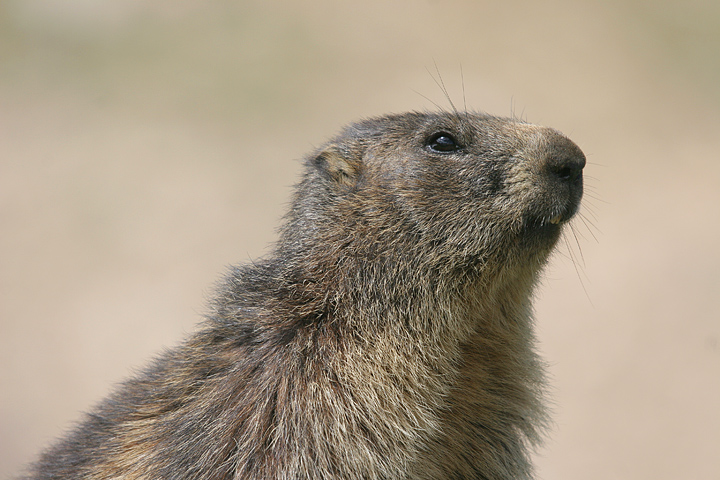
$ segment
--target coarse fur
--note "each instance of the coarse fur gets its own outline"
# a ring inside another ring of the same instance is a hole
[[[275,248],[265,260],[233,268],[217,294],[203,327],[183,344],[159,357],[148,369],[123,384],[33,465],[27,479],[471,479],[531,479],[530,448],[539,442],[544,424],[542,364],[534,352],[531,299],[536,280],[563,227],[579,207],[585,158],[579,148],[559,132],[517,120],[467,112],[401,113],[352,124],[309,156]]]

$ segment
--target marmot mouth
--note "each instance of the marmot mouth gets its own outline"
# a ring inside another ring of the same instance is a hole
[[[535,214],[526,216],[523,223],[523,227],[521,235],[526,241],[534,242],[539,241],[543,244],[553,244],[559,237],[563,226],[573,218],[576,212],[576,208],[572,208],[561,212],[554,212],[542,215]]]
[[[575,216],[579,209],[580,205],[580,196],[577,198],[570,201],[564,206],[553,208],[547,213],[543,215],[535,215],[535,218],[529,218],[531,224],[533,223],[539,226],[542,226],[546,224],[557,225],[561,225],[567,223]]]
[[[533,251],[539,248],[545,249],[554,245],[560,237],[562,228],[562,219],[555,223],[545,220],[546,221],[528,222],[526,223],[520,235],[520,244],[525,248]]]
[[[559,227],[570,221],[575,215],[577,208],[571,208],[558,212],[557,211],[546,214],[530,214],[525,217],[524,224],[526,229],[542,229],[546,227]]]

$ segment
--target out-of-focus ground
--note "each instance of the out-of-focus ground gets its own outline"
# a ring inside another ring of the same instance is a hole
[[[561,246],[548,270],[536,304],[540,348],[550,367],[555,424],[545,448],[536,455],[540,479],[720,479],[720,50],[720,3],[708,1],[437,1],[359,2],[63,0],[45,1],[5,0],[0,6],[0,478],[9,478],[121,380],[163,348],[177,344],[198,323],[213,285],[228,265],[259,257],[272,240],[299,170],[299,159],[346,123],[364,116],[449,105],[427,70],[438,68],[454,102],[471,108],[556,127],[571,136],[587,153],[585,220],[573,224],[578,237]]]

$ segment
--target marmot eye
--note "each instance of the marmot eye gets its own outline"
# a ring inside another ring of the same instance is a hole
[[[444,153],[453,152],[459,150],[460,146],[453,136],[446,132],[439,132],[434,134],[428,139],[426,144],[428,148],[436,152]]]

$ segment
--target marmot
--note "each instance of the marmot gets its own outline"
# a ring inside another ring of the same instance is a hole
[[[539,442],[545,422],[542,363],[534,351],[531,298],[536,281],[565,224],[576,213],[582,196],[585,156],[575,144],[556,130],[479,113],[442,112],[387,115],[354,123],[309,156],[274,248],[268,258],[233,268],[220,287],[202,327],[184,343],[162,355],[88,413],[70,434],[42,454],[26,479],[309,479],[520,479],[533,477],[528,450]]]

